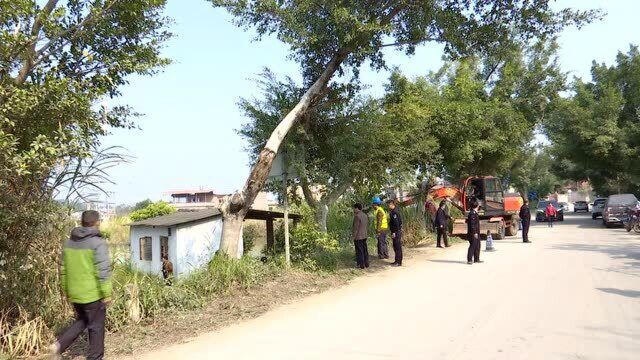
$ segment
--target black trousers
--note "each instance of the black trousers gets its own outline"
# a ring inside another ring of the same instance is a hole
[[[448,237],[447,228],[443,227],[442,228],[438,226],[437,229],[437,245],[438,247],[441,246],[441,239],[445,240],[444,241],[445,246],[448,247]]]
[[[360,240],[356,240],[354,241],[356,257],[357,265],[361,269],[369,267],[369,256],[367,244],[365,238]]]
[[[400,231],[396,233],[395,234],[395,238],[393,238],[393,247],[395,256],[395,260],[394,262],[401,265],[402,263],[403,258],[402,245],[402,232]]]
[[[467,256],[467,261],[469,262],[473,261],[476,262],[480,261],[480,254],[481,244],[479,236],[476,239],[473,235],[469,234],[468,236],[469,246]]]
[[[104,355],[104,342],[105,328],[106,306],[101,300],[86,304],[73,304],[76,314],[76,319],[69,328],[68,328],[59,336],[57,340],[60,345],[60,350],[62,354],[77,338],[86,329],[88,330],[89,348],[87,355],[87,360],[102,360]]]
[[[528,236],[530,225],[530,221],[522,221],[522,231],[523,241],[525,242],[529,241]]]

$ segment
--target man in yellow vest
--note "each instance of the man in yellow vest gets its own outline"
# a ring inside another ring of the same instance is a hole
[[[377,241],[377,250],[379,259],[389,259],[388,250],[387,238],[388,228],[388,217],[386,212],[382,206],[382,202],[379,197],[375,197],[372,202],[373,204],[375,229]]]

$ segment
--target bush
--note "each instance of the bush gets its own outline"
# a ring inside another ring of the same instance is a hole
[[[319,231],[315,223],[306,222],[298,225],[292,232],[291,253],[292,262],[297,262],[306,270],[315,271],[320,269],[332,271],[336,269],[338,264],[337,256],[341,248],[336,236],[328,233],[324,233]]]
[[[261,234],[261,230],[259,228],[257,224],[252,224],[250,223],[243,226],[243,250],[245,254],[249,254],[254,247],[255,247],[256,241],[260,238]]]
[[[130,219],[135,222],[159,216],[170,214],[176,212],[176,208],[167,203],[162,201],[158,201],[160,202],[153,203],[139,210],[134,211],[130,215]]]

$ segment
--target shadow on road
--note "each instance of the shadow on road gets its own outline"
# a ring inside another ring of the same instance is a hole
[[[441,263],[461,264],[467,265],[467,263],[466,261],[450,260],[429,260],[430,262]]]
[[[632,290],[627,290],[611,288],[596,288],[599,290],[604,292],[623,296],[628,297],[636,298],[640,297],[640,291]]]

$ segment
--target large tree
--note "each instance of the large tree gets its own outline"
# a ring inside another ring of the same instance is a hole
[[[280,147],[286,151],[289,164],[297,173],[297,181],[292,182],[291,186],[301,188],[304,201],[314,209],[317,223],[321,231],[326,231],[328,208],[334,203],[350,188],[368,178],[383,183],[387,178],[386,170],[390,168],[400,168],[404,163],[405,148],[395,145],[402,136],[399,125],[391,123],[384,118],[378,101],[359,95],[355,86],[335,86],[329,93],[326,98],[310,109],[288,135]],[[284,114],[296,103],[304,90],[289,77],[284,81],[279,80],[267,69],[259,82],[263,89],[263,100],[241,100],[240,106],[249,120],[239,132],[248,142],[248,148],[253,160],[257,159],[266,142]],[[268,188],[282,191],[282,182],[267,182]]]
[[[535,128],[539,124],[560,90],[564,89],[564,75],[558,71],[554,56],[555,48],[553,42],[539,41],[526,48],[523,44],[501,52],[499,61],[493,57],[480,60],[473,57],[447,63],[439,71],[412,81],[396,72],[390,78],[385,99],[386,116],[403,127],[410,129],[408,146],[418,155],[413,161],[417,170],[431,166],[440,170],[438,175],[456,181],[467,176],[487,174],[504,176],[508,182],[524,180],[532,168],[518,165],[534,155],[528,144],[533,137]],[[434,157],[424,153],[424,148],[433,147]]]
[[[546,133],[553,145],[553,150],[555,171],[564,177],[576,180],[590,180],[596,191],[601,194],[625,192],[640,192],[640,170],[635,164],[640,156],[640,51],[633,45],[627,53],[618,53],[615,66],[594,63],[592,67],[592,82],[584,82],[577,78],[574,83],[572,96],[561,100],[545,124]]]
[[[446,54],[453,57],[475,53],[488,53],[518,38],[533,38],[554,33],[570,24],[582,24],[593,17],[593,12],[577,12],[567,9],[557,12],[551,9],[547,0],[531,1],[510,0],[506,1],[490,0],[419,1],[413,0],[383,1],[309,0],[282,1],[245,0],[209,0],[215,5],[229,9],[240,26],[256,28],[258,36],[274,35],[291,47],[291,58],[299,62],[305,77],[305,91],[292,109],[283,117],[260,153],[243,188],[224,201],[220,206],[225,224],[222,236],[221,252],[237,257],[243,220],[259,191],[264,185],[276,154],[284,138],[295,123],[316,103],[325,97],[334,75],[350,69],[356,76],[360,66],[368,60],[374,68],[384,67],[383,47],[396,46],[411,54],[417,45],[428,41],[443,44]]]

